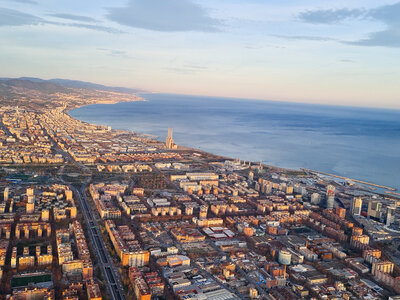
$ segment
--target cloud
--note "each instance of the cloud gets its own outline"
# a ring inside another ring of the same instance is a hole
[[[126,26],[164,32],[185,31],[196,31],[209,32],[218,31],[219,21],[209,16],[204,8],[194,3],[190,0],[130,0],[126,7],[116,7],[108,8],[107,18],[115,22]]]
[[[354,41],[347,41],[342,43],[351,45],[364,46],[377,46],[393,48],[400,48],[400,28],[396,27],[390,27],[390,28],[382,31],[371,33],[367,38]]]
[[[386,24],[387,28],[381,31],[370,33],[367,38],[348,42],[344,42],[347,44],[362,46],[379,46],[393,48],[400,48],[400,2],[394,4],[382,6],[371,10],[368,12],[367,17],[373,20],[382,22]]]
[[[40,18],[30,14],[24,13],[21,12],[16,10],[4,8],[0,8],[0,26],[14,26],[33,25],[37,25],[45,22],[44,20]]]
[[[388,27],[380,31],[369,33],[368,37],[352,41],[342,41],[343,44],[362,46],[377,46],[395,48],[400,48],[400,2],[389,5],[385,5],[375,8],[367,10],[362,8],[358,9],[348,9],[348,8],[324,10],[310,10],[300,13],[298,16],[301,21],[309,23],[322,24],[334,24],[346,20],[360,19],[384,23]]]
[[[89,24],[79,23],[53,23],[56,25],[74,27],[79,28],[83,28],[98,31],[115,34],[118,33],[124,33],[123,31],[110,27],[98,25]]]
[[[38,4],[38,2],[33,0],[9,0],[13,2],[17,2],[27,4],[36,4],[34,5]]]
[[[66,23],[49,21],[33,15],[21,12],[16,10],[5,8],[0,8],[0,26],[19,26],[34,25],[47,24],[59,26],[71,27],[82,28],[104,32],[109,33],[123,33],[123,31],[113,28],[99,25],[80,23]]]
[[[370,10],[368,14],[368,16],[374,19],[379,20],[387,24],[398,25],[399,27],[400,23],[400,2],[399,2],[395,4],[382,6],[375,9]]]
[[[335,39],[327,37],[313,36],[304,36],[300,35],[296,36],[276,35],[273,35],[273,36],[284,39],[295,40],[300,40],[317,41],[335,41]]]
[[[105,54],[109,56],[122,57],[127,58],[131,58],[127,51],[122,50],[118,50],[105,48],[95,48],[98,50],[107,53]]]
[[[193,65],[186,64],[181,67],[168,67],[162,68],[165,70],[169,72],[181,74],[190,75],[194,75],[200,72],[202,72],[208,70],[208,67],[205,66]]]
[[[63,19],[71,20],[75,21],[88,22],[97,22],[95,19],[90,17],[77,15],[62,13],[57,13],[56,14],[52,14],[48,15],[50,16]]]
[[[330,24],[338,23],[347,19],[351,19],[363,17],[365,14],[365,9],[350,9],[344,8],[342,9],[316,10],[309,10],[301,13],[297,16],[301,21],[309,23]]]

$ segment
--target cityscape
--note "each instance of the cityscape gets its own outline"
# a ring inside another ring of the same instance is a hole
[[[201,300],[250,299],[399,299],[400,289],[400,197],[393,188],[305,169],[292,170],[225,157],[175,144],[172,128],[165,128],[168,133],[165,142],[142,134],[82,122],[69,116],[68,110],[88,103],[84,92],[74,103],[62,97],[50,104],[20,99],[17,106],[5,105],[1,107],[0,158],[1,167],[0,198],[1,257],[0,262],[1,294],[4,299],[136,299],[140,300],[161,299]],[[141,101],[140,97],[122,93],[113,95],[115,101]]]
[[[0,300],[400,300],[400,0],[102,0],[2,0],[0,8]]]

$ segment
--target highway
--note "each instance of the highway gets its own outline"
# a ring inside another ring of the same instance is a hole
[[[75,187],[71,186],[71,188],[79,201],[87,226],[88,230],[87,231],[92,244],[95,251],[95,254],[98,259],[98,265],[99,265],[106,283],[108,291],[112,299],[117,300],[125,300],[124,290],[116,267],[115,267],[101,235],[97,221],[94,216],[85,193],[86,185],[86,181],[82,186],[79,191]]]
[[[95,251],[95,254],[98,259],[98,264],[105,280],[108,292],[113,300],[126,300],[126,299],[117,268],[114,265],[103,239],[96,219],[93,214],[92,210],[86,195],[85,191],[87,184],[88,178],[82,185],[79,191],[72,185],[69,185],[75,195],[75,199],[79,199],[80,206],[87,225],[87,233]],[[62,154],[66,162],[69,161],[82,169],[86,174],[90,174],[89,168],[82,164],[77,162],[66,152],[58,147],[53,139],[54,146],[58,151],[58,153]],[[62,177],[65,165],[63,165],[58,172],[58,177],[62,183],[67,184]]]

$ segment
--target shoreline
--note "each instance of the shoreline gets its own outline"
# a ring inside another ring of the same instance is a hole
[[[389,196],[396,197],[393,192],[395,192],[399,189],[391,187],[366,181],[335,174],[325,172],[316,170],[311,170],[307,168],[301,167],[298,169],[286,168],[277,166],[269,165],[262,163],[261,162],[261,166],[283,172],[297,172],[301,173],[303,172],[307,174],[307,171],[312,174],[316,175],[320,174],[332,178],[336,178],[354,182],[365,185],[367,186],[365,191],[372,193]],[[85,106],[103,104],[111,105],[120,103],[124,103],[142,101],[149,101],[145,98],[140,96],[135,96],[139,98],[138,100],[126,101],[119,101],[101,102],[89,104],[85,104],[81,105],[68,109],[64,109],[63,112],[67,114],[71,118],[84,123],[95,125],[75,118],[70,115],[69,112],[74,109],[80,108]],[[234,160],[234,158],[209,152],[207,151],[191,147],[181,145],[181,147],[185,149],[177,149],[177,151],[195,151],[212,155],[219,157],[222,159]],[[140,133],[132,130],[122,129],[111,129],[138,135],[145,135],[144,133]],[[367,189],[372,187],[372,188],[376,188],[375,187],[383,189],[385,193],[381,193],[377,191]],[[251,164],[251,166],[260,165],[260,162],[249,161]],[[148,137],[149,138],[160,142],[164,142],[158,138]],[[100,126],[108,126],[104,124]]]
[[[136,97],[138,97],[134,100],[120,101],[116,100],[112,101],[107,101],[92,103],[86,104],[82,104],[70,107],[64,107],[62,110],[62,112],[73,118],[69,113],[72,110],[80,108],[86,106],[102,104],[107,105],[111,105],[121,103],[137,102],[142,101],[149,101],[145,98],[140,96],[132,95]]]

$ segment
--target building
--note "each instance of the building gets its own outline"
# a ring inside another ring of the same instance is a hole
[[[290,252],[285,250],[280,250],[278,256],[278,262],[283,265],[290,265],[291,263],[291,258],[292,256]]]
[[[115,224],[112,220],[106,220],[105,225],[113,245],[117,253],[121,260],[122,266],[140,267],[148,265],[150,256],[150,251],[143,251],[138,241],[134,240],[131,240],[133,233],[127,233],[131,229],[122,226],[118,227]]]
[[[134,288],[135,295],[137,300],[150,300],[151,298],[151,292],[148,285],[144,279],[139,269],[133,267],[129,269],[129,278]]]
[[[22,290],[17,290],[13,291],[12,299],[15,300],[37,300],[42,299],[51,300],[55,300],[55,294],[53,289],[50,290],[46,288],[26,288]]]
[[[318,205],[320,204],[321,200],[321,196],[317,193],[313,193],[311,196],[311,204]]]
[[[8,201],[9,195],[9,188],[7,187],[5,187],[4,192],[3,196],[4,194],[4,202]]]
[[[352,215],[358,215],[358,217],[361,213],[362,207],[362,198],[360,197],[354,197],[352,201],[351,212]]]
[[[326,189],[326,208],[328,209],[332,209],[334,205],[335,193],[335,187],[332,185],[328,185]]]
[[[394,263],[393,263],[389,261],[377,261],[373,263],[372,264],[371,272],[374,276],[377,272],[387,273],[388,274],[392,274],[394,269]]]
[[[98,284],[91,280],[86,283],[86,287],[87,291],[88,300],[102,300],[101,292]]]
[[[386,225],[389,226],[395,221],[396,207],[394,206],[389,206],[388,208],[387,206],[386,217]]]
[[[345,219],[346,213],[346,209],[345,209],[341,207],[336,207],[336,215],[338,215],[341,219]]]
[[[173,130],[172,128],[168,128],[168,135],[166,139],[166,148],[169,149],[176,149],[177,147],[178,146],[174,144],[173,135]]]
[[[372,217],[378,219],[380,219],[382,215],[382,203],[377,201],[370,200],[368,204],[368,211],[367,215],[368,217]]]

